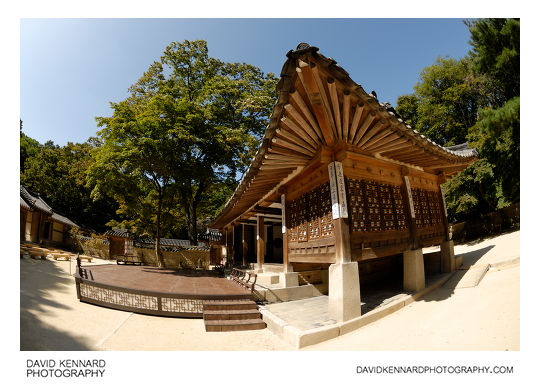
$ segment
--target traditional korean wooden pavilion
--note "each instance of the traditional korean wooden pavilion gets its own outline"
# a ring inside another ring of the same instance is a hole
[[[317,48],[301,42],[296,50],[288,52],[278,86],[279,95],[258,152],[232,196],[210,227],[220,229],[223,235],[223,251],[229,261],[244,265],[256,261],[256,270],[262,272],[266,254],[274,262],[283,263],[279,279],[282,287],[298,286],[298,271],[305,264],[328,270],[329,315],[339,322],[360,316],[360,279],[364,271],[379,260],[386,259],[400,266],[405,290],[415,291],[425,288],[425,279],[422,247],[441,245],[440,272],[449,272],[455,268],[453,250],[441,184],[476,160],[475,152],[466,145],[444,148],[415,131],[401,119],[390,105],[379,102],[374,92],[367,94],[335,61],[320,54]]]

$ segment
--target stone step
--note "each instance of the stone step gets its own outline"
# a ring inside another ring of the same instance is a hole
[[[242,309],[240,310],[218,310],[204,311],[203,316],[204,320],[235,320],[254,319],[258,319],[263,318],[258,310],[259,309]]]
[[[238,331],[257,330],[266,328],[266,325],[262,319],[244,319],[242,320],[209,320],[205,321],[205,327],[207,332],[217,332]]]
[[[257,304],[252,300],[208,300],[203,302],[203,311],[210,311],[233,310],[243,310],[258,309]]]

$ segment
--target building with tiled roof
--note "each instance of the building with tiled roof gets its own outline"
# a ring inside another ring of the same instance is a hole
[[[344,321],[360,315],[359,278],[365,282],[402,276],[404,289],[415,291],[425,286],[425,270],[449,271],[454,268],[453,253],[441,184],[476,160],[476,151],[465,144],[445,148],[411,128],[396,112],[390,104],[379,101],[375,92],[366,93],[336,61],[319,53],[317,48],[301,42],[296,49],[288,52],[277,88],[278,97],[259,148],[233,194],[211,226],[223,233],[223,250],[229,263],[246,266],[250,264],[261,274],[261,284],[265,279],[265,263],[282,264],[279,282],[280,286],[293,289],[304,281],[324,283],[328,291],[330,316],[337,321]],[[424,268],[421,248],[441,244],[442,255],[438,264]]]
[[[66,245],[70,228],[79,226],[75,222],[57,212],[55,212],[39,194],[32,193],[28,189],[21,185],[20,188],[20,240],[56,245]]]

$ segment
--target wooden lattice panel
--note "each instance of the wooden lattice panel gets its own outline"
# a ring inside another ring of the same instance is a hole
[[[329,183],[326,183],[314,189],[287,203],[286,211],[287,215],[288,238],[290,242],[303,242],[314,239],[333,236],[333,227]]]
[[[381,183],[373,181],[353,179],[347,179],[350,213],[350,224],[352,232],[377,231],[403,230],[407,229],[407,225],[404,200],[399,186]]]
[[[318,238],[321,236],[321,232],[319,216],[319,201],[318,192],[316,188],[305,195],[307,202],[307,225],[308,235],[310,239]]]
[[[441,203],[439,196],[440,196],[438,192],[434,191],[428,191],[428,200],[431,217],[432,225],[439,226],[443,224],[442,210]]]
[[[296,242],[298,238],[297,233],[298,233],[299,217],[299,212],[297,207],[298,203],[298,199],[292,201],[287,204],[286,209],[286,218],[288,230],[288,240],[292,242]]]
[[[367,230],[366,220],[366,216],[364,207],[363,188],[361,180],[353,179],[347,179],[347,184],[349,200],[350,212],[350,225],[353,232],[359,232]]]
[[[420,228],[431,226],[431,221],[429,205],[428,199],[428,195],[426,190],[418,189],[414,188],[416,189],[412,189],[412,193],[415,212],[415,222],[417,227]]]
[[[382,213],[382,223],[384,230],[396,230],[396,219],[393,201],[392,186],[385,184],[378,184],[379,192],[380,202]]]
[[[333,236],[333,227],[332,208],[330,192],[330,187],[329,183],[325,183],[318,187],[319,204],[319,211],[321,230],[321,238],[329,237]]]
[[[380,204],[378,183],[373,181],[364,181],[364,197],[367,215],[367,222],[369,231],[379,231],[383,230],[382,223],[383,220],[382,216],[382,212]]]

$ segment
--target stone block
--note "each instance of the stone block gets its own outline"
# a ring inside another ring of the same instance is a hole
[[[417,291],[421,290],[425,288],[425,279],[424,264],[422,250],[420,247],[420,249],[408,250],[403,253],[403,286],[404,290],[409,291]]]
[[[284,288],[293,287],[299,286],[298,277],[298,272],[287,272],[285,273],[280,273],[279,276],[280,285]]]
[[[441,250],[441,272],[445,273],[452,272],[456,269],[456,262],[454,252],[454,244],[453,240],[443,242],[440,246]]]
[[[329,317],[339,322],[343,322],[361,316],[360,288],[358,267],[358,263],[354,262],[329,265]]]

